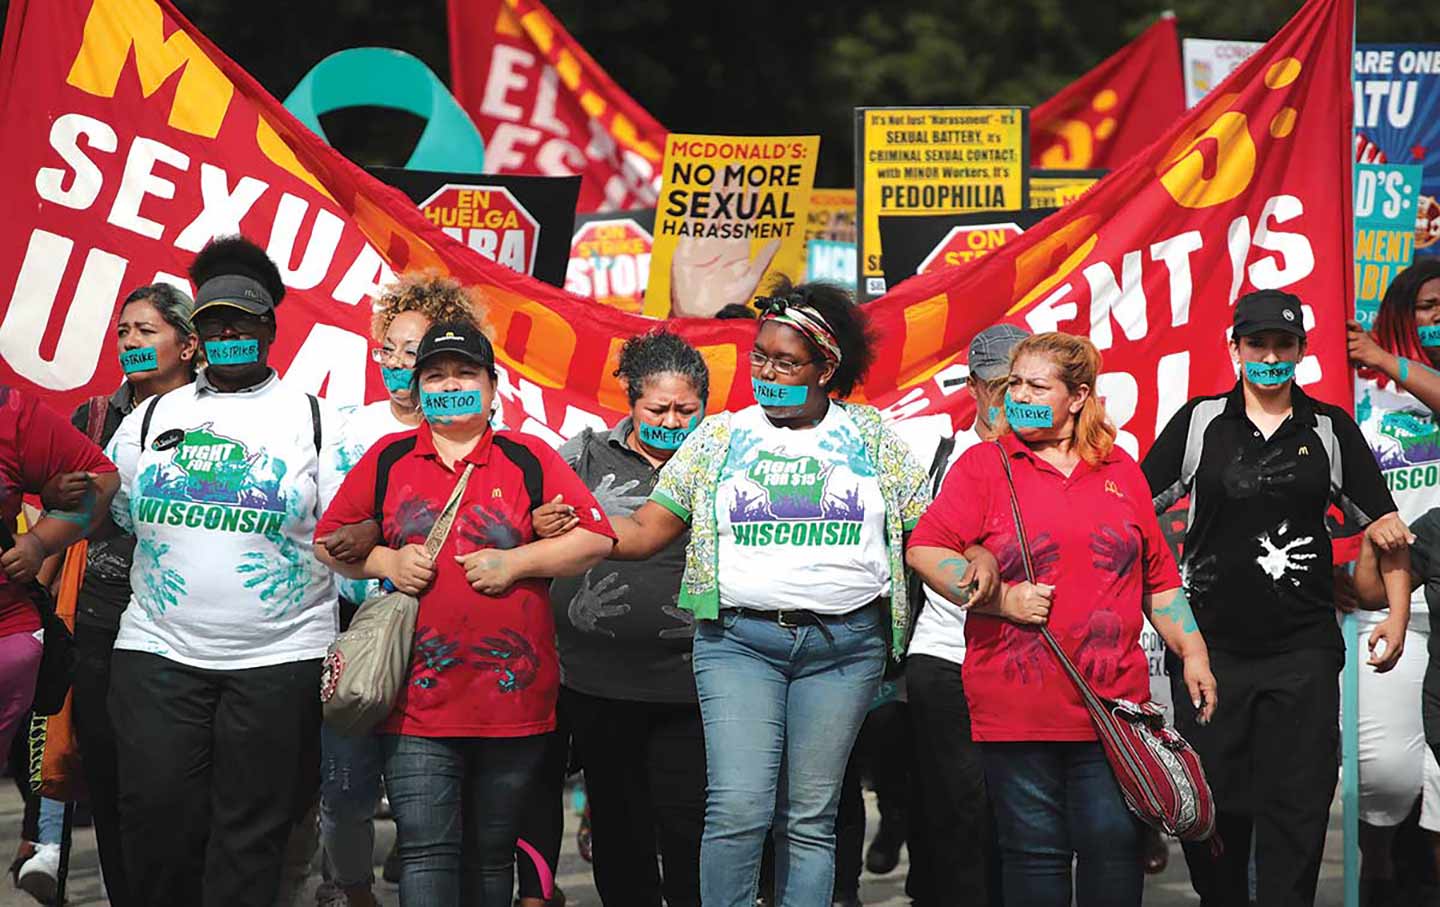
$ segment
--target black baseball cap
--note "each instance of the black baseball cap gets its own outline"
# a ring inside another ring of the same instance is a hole
[[[1306,337],[1300,300],[1297,296],[1277,290],[1270,289],[1252,292],[1239,299],[1234,309],[1232,336],[1237,338],[1248,336],[1265,331],[1279,331],[1289,333],[1302,339]]]
[[[254,315],[265,315],[273,312],[276,304],[270,293],[259,281],[240,274],[225,274],[209,278],[197,291],[192,319],[206,309],[221,306],[231,307]]]
[[[452,322],[432,325],[422,339],[417,349],[415,367],[420,369],[428,358],[446,354],[455,355],[469,360],[493,372],[495,365],[494,351],[491,342],[480,329],[473,324],[464,322]]]

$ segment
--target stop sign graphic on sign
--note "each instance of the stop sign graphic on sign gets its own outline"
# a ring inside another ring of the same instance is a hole
[[[533,274],[540,233],[540,224],[506,187],[447,183],[418,205],[425,217],[448,234],[486,257],[519,273]]]
[[[642,309],[648,280],[653,241],[652,234],[631,218],[610,218],[591,221],[583,225],[574,233],[566,276],[565,287],[568,291],[626,311],[639,313]]]
[[[921,262],[917,274],[924,274],[972,261],[1000,248],[1023,233],[1022,227],[1012,222],[988,224],[957,226],[952,228]]]

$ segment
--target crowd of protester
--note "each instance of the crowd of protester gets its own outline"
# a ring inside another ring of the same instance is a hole
[[[1102,355],[1086,338],[998,324],[974,337],[967,356],[974,423],[920,451],[872,407],[853,400],[876,347],[864,310],[835,285],[780,283],[730,316],[757,320],[749,364],[756,405],[718,413],[706,359],[664,326],[623,343],[616,371],[629,411],[613,428],[584,429],[558,448],[500,426],[499,375],[481,297],[444,276],[405,273],[376,302],[372,339],[386,399],[346,410],[286,385],[269,363],[286,288],[264,250],[238,236],[202,249],[189,271],[195,297],[164,283],[135,288],[120,306],[115,337],[125,381],[64,419],[27,391],[0,387],[0,751],[20,760],[45,650],[46,589],[71,545],[88,538],[75,612],[72,713],[107,897],[115,907],[293,905],[318,849],[323,907],[374,905],[374,814],[383,793],[394,816],[400,902],[408,907],[509,906],[538,907],[564,903],[555,883],[568,777],[583,770],[596,891],[606,907],[858,906],[860,865],[888,873],[906,846],[913,905],[1136,905],[1166,846],[1129,811],[1080,695],[1038,633],[1047,626],[1100,696],[1137,703],[1150,699],[1150,666],[1138,640],[1148,625],[1167,646],[1176,727],[1198,750],[1217,804],[1219,841],[1185,845],[1191,882],[1203,905],[1313,904],[1338,771],[1342,610],[1361,609],[1360,780],[1364,895],[1377,906],[1396,898],[1395,831],[1416,807],[1440,864],[1440,652],[1424,617],[1440,593],[1440,485],[1423,477],[1440,463],[1440,266],[1426,260],[1395,277],[1371,332],[1350,324],[1349,356],[1363,378],[1355,413],[1305,394],[1294,378],[1308,351],[1301,300],[1271,289],[1238,300],[1230,346],[1238,380],[1228,392],[1188,400],[1139,463],[1122,449],[1097,391]],[[344,734],[321,719],[327,650],[366,603],[395,590],[419,599],[407,671],[391,713],[369,734]],[[31,797],[15,881],[38,898],[54,897],[58,804]],[[864,859],[863,773],[880,795],[881,828]],[[1156,516],[1188,499],[1181,550],[1171,550]],[[1353,580],[1331,547],[1343,535],[1359,540]]]

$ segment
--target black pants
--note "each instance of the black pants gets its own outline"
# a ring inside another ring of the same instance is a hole
[[[318,790],[320,705],[318,695],[319,659],[244,670],[221,671],[192,668],[156,655],[118,649],[113,655],[109,709],[116,735],[120,787],[119,802],[123,848],[131,896],[149,907],[271,907],[277,894],[287,841],[301,804],[311,802]]]
[[[567,706],[563,693],[557,705],[557,728],[545,737],[544,751],[527,796],[527,805],[521,813],[518,838],[530,844],[545,862],[552,875],[556,873],[564,829],[564,801],[565,779],[569,773],[570,737],[565,711]],[[543,887],[532,857],[528,853],[516,852],[516,871],[519,897],[540,899],[544,897]]]
[[[906,675],[910,721],[914,737],[914,771],[918,815],[912,817],[909,845],[912,867],[906,891],[918,907],[1000,904],[1000,862],[995,840],[993,815],[986,796],[984,770],[979,748],[971,739],[970,717],[959,664],[918,653],[907,658]]]
[[[662,900],[669,907],[699,907],[699,853],[704,824],[706,780],[705,746],[699,708],[697,704],[668,704],[602,699],[562,688],[573,739],[585,771],[594,843],[594,878],[600,900],[607,907],[660,907]],[[663,879],[656,860],[657,851],[664,863]]]
[[[119,782],[115,734],[107,707],[113,645],[118,631],[78,622],[75,629],[77,664],[72,693],[72,714],[75,734],[81,750],[86,783],[88,788],[98,851],[106,889],[112,907],[138,907],[143,903],[131,894],[124,862],[119,813]]]
[[[1248,868],[1253,833],[1258,903],[1271,907],[1313,904],[1339,764],[1339,674],[1344,658],[1337,650],[1303,650],[1270,656],[1241,656],[1212,649],[1209,660],[1218,685],[1220,702],[1211,724],[1199,727],[1178,665],[1171,671],[1177,729],[1196,747],[1216,798],[1223,854],[1216,859],[1208,843],[1184,846],[1193,886],[1205,907],[1244,907],[1249,903]]]

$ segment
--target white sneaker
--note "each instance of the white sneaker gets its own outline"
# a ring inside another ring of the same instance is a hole
[[[55,899],[61,848],[59,844],[38,844],[34,855],[22,865],[18,871],[16,884],[19,889],[28,893],[42,903],[49,904]]]

